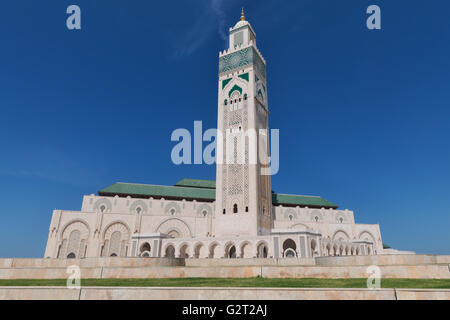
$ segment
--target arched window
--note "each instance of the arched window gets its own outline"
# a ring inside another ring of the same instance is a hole
[[[175,209],[173,208],[170,210],[170,213],[173,217],[175,214]]]
[[[67,257],[69,259],[75,259],[76,258],[75,253],[72,252],[68,254]]]
[[[233,206],[233,213],[238,213],[238,206],[239,205],[235,204]]]
[[[223,209],[223,215],[227,214],[226,213],[226,209]]]
[[[142,211],[142,208],[141,207],[137,207],[136,210],[136,211],[139,215]]]
[[[102,213],[105,212],[106,208],[103,204],[100,208],[100,210]]]
[[[246,212],[250,211],[249,210],[248,206],[246,206],[245,211]]]

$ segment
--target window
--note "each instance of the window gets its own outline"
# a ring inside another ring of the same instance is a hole
[[[170,211],[170,213],[173,217],[175,214],[175,209],[172,208]]]
[[[246,212],[250,211],[249,210],[248,206],[246,206],[245,211]]]
[[[136,210],[136,211],[139,215],[142,211],[142,208],[141,207],[137,207]]]
[[[224,102],[225,107],[228,103],[226,99],[225,98]]]
[[[105,212],[106,208],[103,204],[100,208],[100,210],[102,213]]]
[[[239,205],[235,204],[233,206],[233,213],[238,213],[238,206]]]
[[[226,213],[226,209],[223,209],[223,215],[227,214]]]
[[[68,254],[67,257],[68,259],[72,259],[76,258],[75,254],[72,252]]]
[[[293,216],[291,215],[289,215],[289,220],[292,221],[293,220]]]
[[[207,214],[207,213],[206,209],[205,211],[204,209],[202,213],[205,218]]]
[[[319,217],[317,216],[315,216],[314,219],[317,223],[319,219]]]

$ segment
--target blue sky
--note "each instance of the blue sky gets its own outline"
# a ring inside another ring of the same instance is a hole
[[[0,257],[43,257],[52,209],[80,210],[82,195],[94,193],[116,181],[170,185],[185,177],[215,179],[215,167],[205,165],[175,166],[170,159],[172,131],[178,127],[193,130],[194,120],[202,120],[204,129],[216,127],[218,51],[225,49],[228,28],[238,22],[241,5],[257,34],[258,46],[267,61],[270,119],[270,127],[280,129],[280,172],[271,179],[276,192],[319,195],[355,212],[356,221],[362,223],[380,223],[384,242],[396,248],[426,253],[450,254],[450,168],[449,127],[450,26],[448,22],[449,1],[367,1],[363,0],[329,1],[319,0],[277,1],[194,0],[190,1],[16,0],[3,3],[0,12],[0,194]],[[370,31],[365,27],[366,9],[371,4],[380,5],[382,12],[382,30]],[[78,4],[82,11],[82,31],[66,30],[66,9],[69,4]]]

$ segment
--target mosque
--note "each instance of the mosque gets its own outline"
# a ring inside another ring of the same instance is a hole
[[[246,133],[251,130],[262,132],[268,129],[268,112],[266,62],[256,45],[256,34],[242,12],[240,21],[229,30],[229,48],[219,54],[218,109],[218,131],[225,133],[217,140],[218,160],[216,166],[216,181],[184,179],[171,186],[150,185],[127,183],[116,183],[98,191],[98,195],[84,195],[80,211],[54,210],[50,225],[45,257],[54,258],[119,257],[179,257],[192,259],[235,258],[307,258],[323,256],[374,255],[385,253],[378,224],[356,224],[353,211],[339,209],[337,205],[318,196],[307,196],[276,193],[272,191],[270,175],[265,174],[267,167],[262,163],[250,161],[253,153],[269,157],[264,151],[269,143],[264,137],[258,136],[258,143],[253,143]],[[228,161],[240,157],[243,161]],[[232,148],[241,143],[243,148]]]

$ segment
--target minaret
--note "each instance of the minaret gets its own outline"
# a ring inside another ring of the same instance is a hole
[[[266,76],[266,63],[256,45],[256,34],[247,20],[242,9],[240,21],[229,30],[229,49],[219,54],[218,110],[217,172],[216,177],[216,207],[214,229],[213,233],[217,237],[254,236],[268,234],[272,226],[272,200],[270,175],[267,175],[268,141],[268,110]]]

